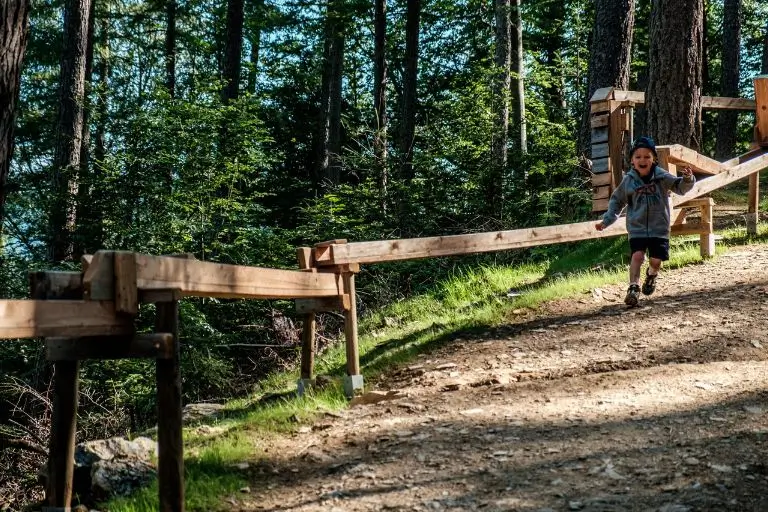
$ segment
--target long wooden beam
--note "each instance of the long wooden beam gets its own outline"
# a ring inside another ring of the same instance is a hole
[[[755,100],[744,98],[702,96],[701,105],[703,109],[717,109],[744,110],[755,111],[756,107]],[[645,94],[641,91],[635,91],[613,90],[613,100],[622,102],[626,101],[636,104],[645,104]],[[596,101],[594,95],[592,101]]]
[[[329,246],[315,249],[315,261],[320,266],[356,263],[360,264],[487,252],[523,248],[533,246],[615,236],[627,233],[624,219],[620,219],[601,233],[595,230],[595,221],[552,226],[493,232],[421,238],[349,243]]]
[[[198,296],[208,296],[224,298],[299,298],[337,296],[343,293],[341,281],[336,274],[286,270],[233,265],[140,254],[135,254],[136,262],[136,281],[138,290],[159,290],[178,289],[183,295]]]
[[[657,150],[664,148],[668,149],[670,162],[683,166],[687,165],[691,167],[699,173],[711,175],[716,175],[726,170],[730,167],[684,146],[676,144],[665,146],[657,146]]]
[[[675,195],[672,199],[672,205],[676,206],[692,199],[702,196],[731,183],[737,181],[762,170],[768,168],[768,149],[764,149],[762,152],[757,154],[749,160],[745,161],[714,176],[703,179],[695,184],[692,190],[683,196]]]
[[[182,296],[203,296],[225,298],[266,299],[326,297],[343,295],[341,280],[334,274],[233,265],[164,256],[156,256],[125,252],[99,251],[94,256],[83,278],[83,284],[91,300],[119,300],[119,311],[130,312],[135,309],[130,303],[155,291],[175,290]],[[134,280],[133,288],[139,292],[135,294],[128,293]]]
[[[131,334],[135,328],[131,319],[118,317],[115,312],[114,302],[63,300],[50,301],[42,300],[0,300],[0,339],[6,339],[40,337],[72,337],[123,334]]]

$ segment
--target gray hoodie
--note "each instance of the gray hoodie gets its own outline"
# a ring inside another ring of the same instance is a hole
[[[633,168],[626,174],[617,188],[613,191],[609,203],[608,210],[603,217],[603,224],[607,227],[616,221],[625,205],[627,206],[626,215],[626,222],[629,238],[653,237],[664,238],[670,238],[670,207],[667,193],[671,190],[682,196],[692,189],[696,179],[691,175],[690,182],[682,177],[676,177],[656,165],[651,172],[651,178],[649,183],[645,183],[637,171]]]

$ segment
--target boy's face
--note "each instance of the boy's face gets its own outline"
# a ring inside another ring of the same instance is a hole
[[[632,159],[632,165],[641,176],[645,177],[650,173],[654,160],[653,152],[649,149],[645,148],[638,148],[633,152]]]

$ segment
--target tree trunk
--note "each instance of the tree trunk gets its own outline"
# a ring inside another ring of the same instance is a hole
[[[646,101],[648,113],[648,131],[656,140],[657,145],[678,143],[696,150],[700,149],[701,133],[701,120],[703,21],[704,12],[702,0],[653,0],[650,31],[649,79]]]
[[[386,46],[387,24],[386,14],[387,10],[387,0],[375,0],[374,27],[374,110],[376,118],[374,137],[374,151],[377,165],[379,169],[380,206],[382,214],[386,216],[387,210],[388,165],[387,158],[387,126],[388,120],[386,108],[387,100],[387,63],[385,50]]]
[[[768,74],[768,22],[766,25],[763,40],[762,57],[761,74]]]
[[[253,11],[249,17],[252,21],[249,24],[249,33],[250,51],[247,89],[249,93],[256,94],[257,81],[261,43],[261,34],[264,27],[263,21],[265,17],[265,0],[255,0],[253,7]]]
[[[104,235],[103,230],[103,224],[106,192],[104,188],[104,183],[101,171],[104,165],[106,156],[106,122],[108,118],[108,99],[110,64],[107,55],[109,55],[109,22],[105,20],[100,24],[99,37],[102,51],[98,63],[98,69],[99,85],[95,103],[96,120],[94,140],[93,191],[91,213],[91,225],[92,229],[90,237],[92,244],[92,249],[102,249]]]
[[[598,0],[595,5],[595,18],[590,55],[586,104],[586,108],[582,117],[579,150],[580,154],[591,157],[590,99],[596,90],[605,87],[613,87],[624,90],[628,89],[631,51],[633,38],[635,4],[634,0]]]
[[[165,79],[167,92],[171,98],[175,98],[176,80],[176,17],[177,5],[176,0],[166,0],[166,20],[165,43],[165,61],[166,75]]]
[[[549,84],[544,86],[544,92],[547,104],[547,108],[550,113],[549,119],[554,122],[564,122],[566,118],[565,83],[563,60],[563,54],[566,47],[564,30],[566,14],[564,1],[550,1],[543,5],[544,17],[542,21],[543,30],[547,33],[541,42],[541,47],[543,63],[549,74]]]
[[[503,202],[503,185],[508,153],[509,103],[511,80],[510,72],[511,56],[510,0],[495,0],[495,49],[494,58],[495,70],[493,95],[495,124],[491,144],[491,163],[485,186],[485,202],[489,214],[497,218],[501,218]]]
[[[79,166],[83,124],[83,109],[89,13],[91,6],[90,0],[66,0],[64,12],[64,38],[60,72],[59,97],[59,110],[56,135],[56,144],[51,174],[52,198],[49,216],[49,256],[53,262],[73,259],[72,235],[76,222],[74,199],[77,189],[77,173]]]
[[[224,87],[222,91],[222,98],[224,103],[228,103],[239,98],[239,85],[241,69],[242,42],[243,36],[244,10],[244,4],[243,0],[228,0],[226,37],[223,67],[223,73]]]
[[[723,26],[721,84],[720,95],[727,97],[739,97],[739,89],[741,28],[741,0],[724,0]],[[737,142],[737,111],[727,110],[721,110],[718,114],[717,134],[715,152],[715,157],[724,160],[734,156]]]
[[[80,151],[80,157],[76,207],[76,217],[78,221],[75,232],[73,260],[79,261],[81,255],[85,253],[90,241],[91,223],[93,203],[92,198],[92,187],[93,179],[90,168],[90,144],[91,140],[90,125],[90,113],[92,104],[90,99],[94,51],[95,5],[89,10],[85,65],[85,82],[83,108],[82,139]]]
[[[344,32],[345,26],[342,20],[343,0],[328,0],[325,25],[323,67],[321,89],[321,128],[319,150],[318,177],[323,187],[339,185],[340,180],[340,158],[341,108],[344,47]]]
[[[525,110],[524,75],[525,71],[523,49],[522,20],[520,0],[511,0],[510,8],[511,12],[511,89],[512,111],[518,150],[523,154],[527,153],[527,133],[525,117]]]
[[[0,5],[0,42],[0,106],[0,240],[2,240],[2,229],[4,219],[7,177],[9,172],[14,143],[15,111],[19,92],[21,69],[29,33],[29,0],[4,0]]]
[[[413,159],[413,148],[415,133],[416,115],[418,66],[420,17],[421,11],[421,0],[411,0],[407,2],[405,61],[403,83],[402,116],[402,129],[400,145],[402,162],[401,167],[401,174],[404,185],[408,185],[414,178]]]

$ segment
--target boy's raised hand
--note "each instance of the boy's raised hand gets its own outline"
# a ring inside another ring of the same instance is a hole
[[[601,231],[606,228],[602,221],[595,224],[595,226],[596,230]]]
[[[693,174],[691,167],[686,166],[680,170],[680,174],[686,179],[690,178]]]

